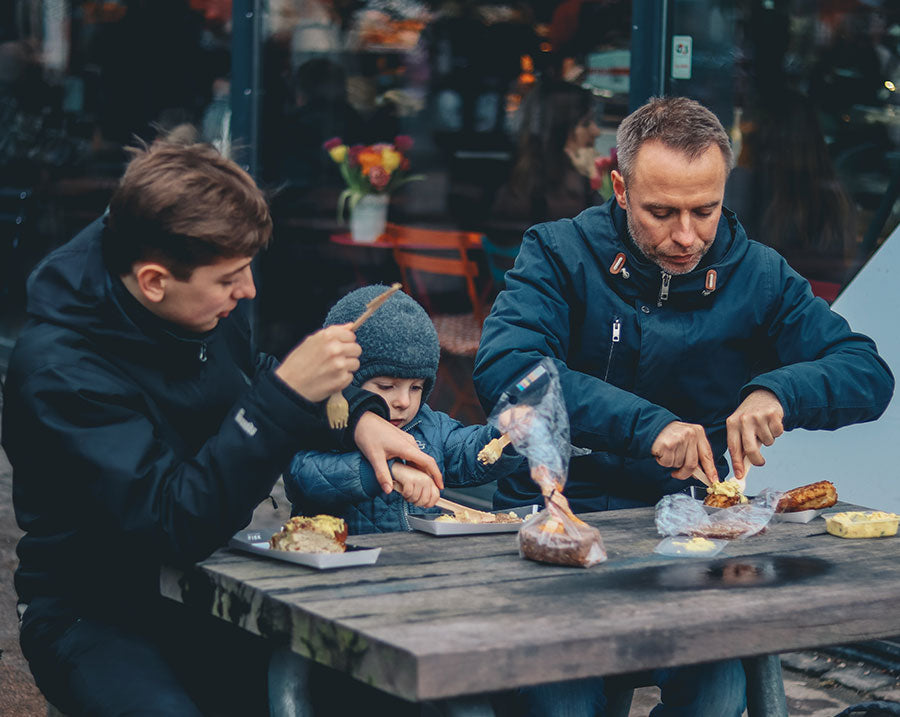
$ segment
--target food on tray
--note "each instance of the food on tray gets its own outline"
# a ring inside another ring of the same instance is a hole
[[[780,499],[776,507],[776,512],[797,512],[801,511],[827,508],[833,506],[837,501],[837,492],[833,483],[825,480],[792,489],[785,493]]]
[[[704,501],[704,505],[719,508],[727,508],[742,503],[747,503],[748,500],[741,490],[740,483],[734,479],[718,482],[713,484],[707,488],[708,494]]]
[[[845,538],[868,538],[892,536],[897,533],[900,516],[882,511],[852,511],[826,516],[826,529],[828,533]]]
[[[435,519],[436,522],[444,522],[470,524],[483,524],[518,523],[523,522],[523,519],[511,511],[508,513],[495,513],[487,514],[480,512],[460,511],[453,515],[445,514]]]
[[[346,546],[345,542],[348,532],[347,524],[342,518],[321,514],[313,517],[295,516],[285,523],[282,530],[272,535],[269,542],[272,549],[290,551],[316,553],[338,553],[345,552]]]

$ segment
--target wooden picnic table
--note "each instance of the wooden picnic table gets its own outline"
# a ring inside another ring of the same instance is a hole
[[[730,658],[747,657],[900,635],[900,537],[848,541],[827,534],[821,517],[807,524],[772,523],[764,534],[731,543],[714,558],[673,558],[653,553],[660,538],[655,529],[652,507],[581,515],[601,530],[609,561],[588,569],[543,564],[519,558],[515,533],[440,538],[419,532],[351,536],[354,545],[383,547],[377,565],[323,571],[223,549],[188,572],[165,568],[161,577],[162,594],[213,614],[390,693],[414,701],[445,699],[552,681],[623,673]],[[832,510],[856,508],[842,503]]]

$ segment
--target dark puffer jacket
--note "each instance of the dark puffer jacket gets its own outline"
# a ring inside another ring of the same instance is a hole
[[[869,338],[851,331],[845,320],[812,294],[809,284],[772,249],[749,240],[732,212],[724,210],[713,245],[698,267],[686,275],[671,276],[642,257],[627,234],[625,212],[613,200],[570,219],[537,225],[527,232],[516,263],[484,326],[474,374],[476,389],[488,410],[508,385],[544,356],[556,361],[569,414],[573,444],[593,449],[592,455],[572,458],[566,492],[575,508],[584,511],[655,503],[662,495],[683,490],[686,484],[675,479],[649,456],[654,439],[669,422],[681,420],[705,426],[722,477],[727,474],[725,420],[748,394],[759,387],[773,391],[784,408],[784,428],[829,429],[875,419],[885,410],[893,392],[894,378]],[[525,472],[501,479],[495,508],[533,502],[537,489]]]
[[[105,268],[101,256],[102,223],[97,221],[48,257],[34,271],[28,283],[28,320],[14,349],[6,382],[2,441],[14,469],[13,496],[17,521],[25,533],[18,546],[20,563],[14,578],[20,601],[28,604],[23,629],[42,618],[70,620],[83,614],[136,620],[157,597],[161,561],[182,565],[205,558],[247,522],[298,448],[336,443],[323,420],[321,406],[308,403],[274,375],[275,361],[252,350],[248,323],[237,310],[207,334],[181,334],[141,306]],[[381,398],[354,388],[349,392],[354,418],[366,407],[387,413]]]
[[[350,534],[411,530],[407,517],[411,514],[440,513],[439,509],[423,509],[408,503],[396,490],[389,494],[382,492],[367,461],[357,452],[344,453],[334,452],[304,451],[296,456],[285,479],[285,491],[292,504],[294,514],[312,515],[326,513],[342,517],[347,521]],[[477,461],[477,454],[486,443],[500,434],[490,426],[465,426],[445,414],[423,405],[413,421],[403,429],[415,437],[420,448],[435,459],[447,486],[459,487],[480,485],[502,477],[524,464],[524,459],[507,446],[497,463],[486,466]]]

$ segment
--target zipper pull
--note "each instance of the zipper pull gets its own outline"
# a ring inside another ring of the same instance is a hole
[[[669,289],[671,277],[671,274],[665,272],[661,272],[662,280],[657,305],[658,307],[662,307],[664,302],[669,298]]]
[[[198,358],[200,362],[207,362],[207,347],[205,342],[201,342],[200,349],[198,354]]]
[[[621,322],[617,317],[612,324],[612,342],[615,343],[620,342],[620,336]]]

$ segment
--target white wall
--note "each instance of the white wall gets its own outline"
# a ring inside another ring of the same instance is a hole
[[[748,476],[748,494],[769,486],[783,490],[824,479],[831,480],[836,486],[840,499],[861,505],[900,513],[900,400],[896,395],[879,421],[845,427],[836,431],[809,431],[798,429],[785,434],[762,453],[767,461],[765,466],[752,469]],[[832,308],[847,319],[853,329],[874,338],[881,355],[889,365],[896,378],[900,379],[900,227],[898,227],[837,299]]]

